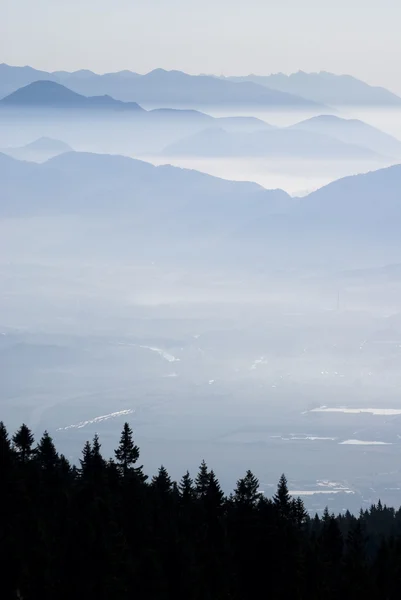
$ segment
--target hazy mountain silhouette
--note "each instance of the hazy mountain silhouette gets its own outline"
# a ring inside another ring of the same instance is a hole
[[[252,117],[214,117],[193,109],[184,109],[162,108],[148,110],[142,109],[136,104],[117,101],[109,97],[84,97],[55,82],[38,81],[18,90],[0,102],[0,130],[4,125],[5,131],[9,130],[8,145],[16,145],[10,123],[8,112],[13,111],[13,129],[24,131],[28,124],[32,135],[50,137],[67,140],[74,148],[88,149],[106,153],[120,153],[130,155],[159,154],[168,144],[209,127],[219,126],[228,131],[255,131],[272,129],[272,126],[259,119]],[[97,117],[101,112],[102,123]]]
[[[21,67],[15,67],[2,63],[0,66],[0,99],[10,94],[18,89],[38,80],[49,80],[54,79],[52,75],[46,72],[35,69],[29,66]]]
[[[38,70],[36,80],[47,80],[61,83],[77,93],[89,96],[109,95],[119,100],[137,102],[145,105],[157,107],[195,107],[219,105],[230,107],[241,106],[294,108],[298,107],[315,109],[320,108],[315,102],[280,91],[270,89],[252,82],[237,83],[205,75],[196,76],[177,71],[166,71],[162,69],[157,69],[145,75],[140,75],[124,71],[123,72],[98,75],[89,71],[44,73]],[[0,95],[4,96],[11,91],[17,90],[22,85],[32,83],[34,74],[30,68],[13,67],[6,65],[0,65]]]
[[[237,82],[252,82],[276,90],[301,96],[319,103],[335,106],[349,105],[372,106],[388,106],[401,107],[401,98],[383,87],[372,86],[350,75],[337,75],[324,71],[317,73],[307,73],[300,71],[289,75],[281,73],[264,76],[250,75],[239,77],[230,77],[229,80]]]
[[[401,165],[394,166],[363,174],[342,178],[312,193],[301,201],[300,205],[305,213],[326,219],[331,222],[342,222],[353,226],[357,223],[356,233],[367,221],[375,228],[382,226],[389,231],[401,225]]]
[[[69,152],[73,150],[69,145],[62,141],[46,137],[42,137],[34,141],[23,146],[17,147],[12,147],[0,149],[1,152],[20,160],[39,162],[45,161],[64,152]]]
[[[316,158],[323,159],[346,158],[374,160],[382,160],[378,154],[366,148],[341,141],[324,133],[293,128],[275,129],[245,133],[230,133],[218,128],[210,128],[169,145],[162,153],[167,156],[191,156],[212,157],[235,156],[251,157],[255,156],[288,157],[303,159]]]
[[[123,156],[70,152],[57,156],[42,164],[22,162],[0,154],[0,174],[2,194],[0,202],[0,213],[25,215],[56,214],[105,215],[109,218],[131,216],[138,222],[146,216],[150,227],[157,221],[163,227],[163,218],[168,215],[181,222],[184,217],[195,227],[201,226],[197,221],[200,213],[214,226],[224,227],[235,219],[246,219],[256,214],[274,212],[279,204],[291,199],[284,191],[268,191],[253,183],[227,181],[195,171],[168,166],[156,167],[148,163]]]
[[[116,100],[108,95],[88,97],[79,94],[56,82],[44,80],[40,80],[31,83],[24,87],[19,89],[2,99],[0,102],[0,107],[17,108],[45,108],[68,109],[95,109],[130,110],[139,111],[143,110],[139,105],[133,102],[127,103]]]
[[[276,129],[276,127],[260,119],[253,117],[249,117],[240,116],[236,117],[224,117],[216,118],[216,125],[221,128],[228,132],[250,132],[264,130],[269,130]]]
[[[271,263],[273,255],[275,266],[302,267],[319,264],[347,267],[389,263],[401,249],[400,231],[401,227],[401,165],[337,181],[304,198],[294,199],[279,190],[268,191],[253,183],[227,181],[197,172],[168,166],[156,167],[144,162],[123,157],[70,152],[58,156],[42,164],[22,162],[0,153],[0,216],[43,219],[44,227],[50,227],[63,254],[88,252],[94,256],[137,257],[144,254],[158,260],[197,260],[206,265],[212,260],[231,265],[240,261],[250,272],[256,264]]]
[[[290,129],[325,134],[344,142],[364,147],[386,156],[401,157],[401,141],[386,133],[357,119],[345,119],[330,115],[320,115],[291,126]]]

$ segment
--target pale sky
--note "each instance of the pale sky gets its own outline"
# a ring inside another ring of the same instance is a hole
[[[310,71],[326,70],[336,73],[349,73],[375,85],[383,85],[401,94],[401,75],[399,69],[401,58],[401,0],[0,0],[0,61],[15,65],[29,65],[46,70],[74,70],[85,68],[100,72],[128,69],[143,73],[158,67],[183,70],[189,73],[210,73],[230,75],[253,73],[264,74],[281,71],[288,73],[299,70]]]

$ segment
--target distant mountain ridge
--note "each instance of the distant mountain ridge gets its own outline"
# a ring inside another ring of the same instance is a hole
[[[401,141],[394,137],[358,119],[346,119],[331,115],[319,115],[295,124],[287,128],[288,129],[322,134],[331,136],[345,143],[356,145],[367,148],[384,156],[395,157],[401,157]]]
[[[144,116],[148,115],[155,119],[162,119],[166,117],[172,122],[176,119],[187,120],[199,120],[205,123],[217,123],[228,131],[254,131],[271,129],[275,127],[255,117],[240,116],[236,117],[214,117],[193,109],[160,108],[147,110],[133,102],[125,102],[115,99],[110,96],[84,96],[73,91],[61,84],[52,81],[38,80],[18,89],[0,101],[0,107],[21,108],[32,108],[89,109],[112,109],[122,111],[134,111]]]
[[[189,256],[206,264],[211,261],[240,261],[248,268],[267,262],[276,265],[333,265],[337,268],[389,263],[401,249],[401,165],[338,180],[303,198],[291,198],[282,190],[266,190],[253,183],[227,181],[194,171],[167,166],[155,167],[148,163],[120,156],[70,152],[62,154],[43,164],[20,162],[0,153],[0,219],[33,217],[44,220],[44,226],[61,232],[60,244],[70,253],[72,245],[78,254],[95,249],[106,257],[113,252],[125,257],[145,254],[162,260],[172,257],[187,260]]]
[[[73,151],[72,147],[64,142],[47,137],[41,137],[23,146],[14,147],[0,148],[0,152],[8,155],[16,159],[37,162],[42,162],[60,154]]]
[[[212,75],[189,75],[180,71],[167,71],[163,69],[156,69],[143,75],[128,70],[100,75],[88,70],[81,70],[74,72],[61,71],[49,72],[37,70],[31,67],[15,67],[0,63],[0,98],[5,97],[19,88],[38,80],[50,80],[63,84],[75,92],[88,96],[98,96],[109,95],[118,100],[135,102],[151,106],[180,107],[199,106],[221,104],[229,106],[242,105],[265,107],[270,106],[299,106],[305,108],[320,108],[348,106],[386,106],[401,107],[401,97],[382,87],[370,85],[350,75],[338,75],[323,71],[316,73],[308,73],[301,71],[288,75],[281,73],[266,75],[253,75],[219,77]],[[241,84],[234,87],[234,83]]]
[[[143,110],[137,103],[131,102],[123,102],[115,99],[107,95],[87,97],[77,93],[62,85],[52,81],[42,80],[38,80],[18,89],[7,96],[0,101],[0,106],[4,107],[27,108],[38,108],[43,107],[50,108],[105,109],[142,111]]]
[[[333,222],[340,220],[344,221],[344,217],[351,223],[357,221],[361,227],[364,222],[369,221],[375,228],[385,223],[388,228],[398,227],[401,223],[401,164],[362,174],[345,177],[328,184],[301,200],[303,208],[308,214],[325,218]]]
[[[243,82],[248,81],[280,91],[298,95],[316,102],[332,106],[386,106],[401,107],[401,97],[382,87],[372,86],[350,75],[337,75],[323,71],[316,73],[306,73],[302,71],[288,75],[280,73],[263,76],[252,75],[228,77],[229,81]]]
[[[194,109],[180,109],[168,108],[144,109],[136,103],[119,101],[109,96],[83,96],[58,83],[45,80],[39,80],[19,89],[0,101],[0,128],[5,127],[9,129],[9,146],[16,145],[17,140],[20,141],[28,119],[30,129],[39,137],[45,134],[49,137],[67,140],[74,147],[104,152],[137,155],[158,154],[169,144],[191,134],[213,126],[221,127],[228,132],[262,131],[273,130],[273,126],[260,119],[253,117],[215,117]],[[13,124],[19,122],[18,127],[10,128],[9,111],[12,111]],[[99,126],[98,115],[102,116],[103,126]],[[112,134],[101,134],[108,129]],[[16,136],[14,132],[17,128],[20,133]]]
[[[162,154],[166,156],[230,157],[253,157],[264,156],[274,158],[285,157],[303,159],[342,159],[346,158],[383,161],[383,157],[369,148],[342,140],[324,131],[317,131],[294,127],[277,128],[265,131],[245,132],[229,132],[213,127],[191,135],[166,147]]]
[[[162,69],[156,69],[144,75],[129,72],[109,73],[101,76],[86,70],[73,73],[61,72],[48,73],[41,71],[36,71],[30,67],[14,67],[3,64],[0,67],[0,97],[5,97],[19,88],[39,80],[45,80],[63,84],[73,91],[86,96],[98,96],[109,95],[118,100],[136,102],[147,107],[170,107],[175,108],[198,107],[220,105],[228,107],[246,106],[264,108],[271,107],[315,109],[324,108],[315,102],[289,93],[271,89],[251,82],[236,83],[231,81],[224,81],[215,77],[202,75],[196,76],[177,71],[166,71]]]

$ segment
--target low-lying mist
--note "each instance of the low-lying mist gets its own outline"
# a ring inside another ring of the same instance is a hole
[[[124,420],[131,421],[147,472],[153,473],[161,456],[172,477],[178,478],[189,466],[194,472],[203,457],[212,464],[227,491],[247,467],[253,469],[267,492],[285,470],[293,490],[304,492],[308,508],[342,510],[346,493],[348,508],[379,499],[394,504],[394,489],[401,486],[398,473],[401,340],[401,264],[399,192],[401,177],[398,167],[339,182],[304,198],[305,194],[341,177],[369,171],[398,162],[395,157],[370,158],[368,147],[362,160],[354,147],[348,160],[336,155],[341,140],[328,142],[332,158],[285,155],[204,157],[164,155],[164,147],[203,131],[210,116],[167,114],[136,116],[49,113],[0,115],[3,150],[11,156],[0,155],[2,190],[0,204],[0,366],[2,418],[9,428],[20,426],[21,416],[38,433],[48,428],[62,451],[77,461],[76,449],[97,430],[101,435],[105,454],[111,452]],[[263,122],[227,120],[216,124],[236,141],[270,139],[267,128],[298,124],[302,116],[288,112],[263,114]],[[397,118],[377,113],[365,121],[396,136]],[[251,180],[264,186],[224,181],[183,169],[149,165],[175,164],[232,180]],[[322,481],[335,483],[335,493],[316,496]],[[91,152],[147,158],[147,164],[116,156],[93,156]],[[67,144],[74,152],[63,153],[53,140]]]

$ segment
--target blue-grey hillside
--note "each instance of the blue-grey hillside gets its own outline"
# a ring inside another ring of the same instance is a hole
[[[358,119],[346,119],[331,115],[320,115],[290,126],[291,130],[302,131],[327,135],[349,144],[353,144],[370,149],[385,156],[396,157],[401,157],[401,141],[390,135]]]
[[[383,234],[388,227],[389,234],[401,226],[401,164],[386,168],[358,175],[342,178],[314,192],[302,200],[300,209],[304,215],[309,215],[345,229],[355,227],[356,236],[367,226],[378,229],[383,228]]]
[[[228,132],[223,129],[215,127],[201,131],[175,142],[164,149],[163,154],[167,156],[218,157],[259,157],[263,156],[275,158],[284,157],[303,159],[352,159],[381,160],[379,153],[356,143],[349,143],[327,133],[294,127],[288,128],[249,132]]]
[[[401,252],[401,165],[339,180],[302,199],[293,199],[280,190],[268,191],[255,184],[227,181],[194,171],[167,166],[156,167],[127,157],[70,152],[58,156],[42,164],[22,162],[0,154],[0,218],[33,218],[42,220],[65,252],[92,252],[128,256],[149,255],[158,260],[163,260],[170,256],[180,260],[223,261],[232,265],[242,261],[251,271],[256,265],[295,266],[331,265],[345,266],[394,262],[394,252]]]
[[[0,101],[0,128],[8,134],[6,146],[21,146],[26,140],[24,132],[29,132],[29,137],[47,137],[66,140],[72,148],[86,150],[133,155],[141,155],[159,153],[166,145],[209,127],[218,126],[229,132],[253,132],[271,130],[272,126],[260,119],[252,117],[213,117],[208,114],[192,109],[159,108],[147,110],[143,109],[136,103],[119,101],[109,96],[83,96],[58,83],[39,80],[19,89]],[[20,153],[17,158],[25,158]]]
[[[166,228],[170,218],[172,226],[183,227],[183,234],[189,226],[201,230],[213,229],[222,233],[229,227],[236,226],[246,220],[285,210],[292,199],[282,190],[268,191],[254,183],[228,181],[194,171],[165,165],[157,167],[145,162],[121,156],[68,152],[39,165],[15,160],[0,153],[0,173],[2,193],[0,201],[0,215],[32,216],[37,215],[72,215],[114,218],[132,218],[132,225],[139,226]]]
[[[89,71],[47,73],[29,68],[14,67],[3,64],[0,68],[0,97],[5,96],[21,87],[37,80],[49,80],[63,84],[75,92],[88,96],[98,96],[109,95],[119,100],[139,103],[146,106],[163,107],[187,107],[220,106],[233,107],[240,106],[264,108],[274,107],[287,108],[303,108],[316,110],[321,107],[314,102],[286,92],[270,89],[252,82],[237,83],[203,75],[196,76],[177,71],[168,71],[157,69],[144,75],[124,71],[122,72],[99,75]]]
[[[22,108],[71,109],[105,109],[139,111],[143,110],[136,102],[122,102],[107,95],[87,97],[77,93],[62,85],[52,81],[42,80],[38,80],[18,89],[7,96],[0,101],[0,107],[5,108],[13,108],[17,109]]]
[[[179,123],[199,123],[203,125],[210,124],[217,125],[227,131],[239,132],[244,131],[261,131],[274,129],[273,126],[258,118],[241,116],[227,117],[214,117],[193,109],[158,108],[146,110],[134,102],[123,102],[107,95],[99,96],[84,96],[75,92],[61,84],[45,80],[38,80],[18,89],[0,101],[0,108],[25,109],[58,109],[64,111],[86,109],[101,109],[134,112],[135,116],[152,121],[155,125],[167,121],[172,124]]]
[[[317,73],[306,73],[302,71],[289,75],[278,73],[265,76],[251,75],[239,77],[230,77],[229,80],[239,82],[252,82],[282,92],[294,94],[316,102],[332,106],[378,106],[401,107],[401,98],[383,87],[372,86],[350,75],[338,75],[324,71]]]
[[[70,152],[73,150],[71,146],[60,140],[45,137],[41,137],[23,146],[1,148],[0,151],[1,152],[19,160],[39,162],[45,161],[53,157],[66,152]]]

